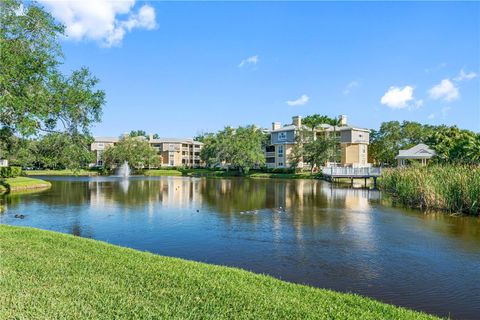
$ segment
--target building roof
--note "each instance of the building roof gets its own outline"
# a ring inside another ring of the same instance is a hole
[[[406,150],[399,150],[399,154],[394,158],[396,159],[429,159],[436,155],[435,151],[428,146],[422,143]]]
[[[355,130],[359,131],[370,132],[370,130],[368,129],[355,126],[347,125],[343,125],[345,126],[335,126],[335,130],[338,131]],[[268,130],[269,133],[287,131],[297,130],[299,128],[293,124],[289,124],[274,130],[272,129]],[[321,124],[317,129],[317,131],[321,130],[322,131],[334,131],[334,126],[333,126],[329,124]],[[311,128],[306,126],[307,125],[302,125],[302,128],[307,130],[311,130]]]
[[[119,141],[119,138],[117,137],[95,137],[95,142],[107,142],[114,143]]]
[[[159,139],[154,139],[148,140],[147,138],[143,137],[142,138],[151,143],[187,143],[197,145],[203,145],[203,143],[198,141],[194,141],[193,138],[164,138],[160,137]],[[95,137],[95,141],[93,142],[100,143],[115,143],[117,142],[121,139],[117,137]]]
[[[157,139],[152,139],[148,141],[151,143],[186,143],[198,145],[203,145],[203,143],[198,141],[193,140],[193,138],[165,138],[161,137]]]

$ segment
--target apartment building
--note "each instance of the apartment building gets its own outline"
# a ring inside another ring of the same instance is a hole
[[[174,166],[197,167],[203,166],[200,157],[200,153],[203,143],[191,139],[165,138],[154,139],[150,136],[148,140],[151,146],[156,149],[158,154],[159,154],[161,166]]]
[[[341,160],[339,165],[343,166],[360,167],[370,166],[368,160],[369,129],[348,125],[346,115],[339,116],[340,124],[334,127],[328,124],[323,124],[315,130],[317,136],[324,134],[336,135],[339,142],[341,153]],[[296,137],[301,129],[310,129],[302,124],[302,120],[300,116],[293,116],[292,123],[283,126],[278,122],[273,122],[271,129],[266,131],[270,134],[271,140],[271,144],[267,146],[265,151],[266,161],[267,168],[288,168],[292,166],[292,155],[293,149],[296,143]],[[299,167],[307,166],[309,164],[299,163]]]
[[[159,157],[161,166],[166,167],[171,166],[180,167],[202,167],[202,162],[200,158],[200,153],[203,143],[195,141],[191,138],[164,138],[154,139],[151,134],[148,138],[144,137],[138,137],[138,139],[145,139],[156,150]],[[91,145],[91,151],[95,153],[96,157],[96,166],[103,166],[102,154],[107,148],[116,144],[121,139],[114,137],[96,137],[94,142]]]

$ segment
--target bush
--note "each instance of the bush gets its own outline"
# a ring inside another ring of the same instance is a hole
[[[20,167],[14,166],[10,166],[8,167],[0,167],[0,178],[13,178],[21,175],[22,173],[22,168]]]

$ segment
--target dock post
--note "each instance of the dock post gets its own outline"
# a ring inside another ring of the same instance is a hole
[[[374,190],[378,189],[377,188],[377,177],[373,177],[374,181]]]
[[[365,185],[364,183],[366,189],[367,187],[367,178],[364,178]]]
[[[353,180],[354,182],[353,176],[351,179],[351,186],[352,188],[354,184]]]

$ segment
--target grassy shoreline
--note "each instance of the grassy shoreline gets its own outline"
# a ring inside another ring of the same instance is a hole
[[[98,172],[94,171],[84,170],[74,170],[66,169],[64,170],[24,170],[23,173],[28,176],[97,176]]]
[[[234,177],[239,176],[237,172],[233,171],[225,171],[205,169],[153,169],[149,170],[145,170],[143,174],[147,176],[184,176],[207,177]],[[240,176],[245,178],[262,179],[269,179],[273,178],[286,179],[313,179],[319,176],[315,174],[311,175],[309,172],[295,173],[265,172],[251,171],[247,174]]]
[[[379,182],[379,188],[392,196],[394,200],[399,202],[404,205],[414,208],[419,208],[425,210],[439,210],[454,213],[462,213],[480,216],[480,167],[455,165],[434,165],[425,167],[415,167],[385,169]]]
[[[0,180],[0,193],[7,192],[18,192],[39,189],[45,189],[51,187],[51,183],[40,179],[25,177],[18,177],[14,178],[8,178]]]
[[[238,269],[207,264],[160,256],[112,245],[102,242],[38,229],[0,225],[0,252],[2,259],[0,266],[0,318],[153,318],[278,319],[381,319],[437,319],[429,315],[393,306],[352,294],[346,294],[289,283],[264,275],[260,275]]]

